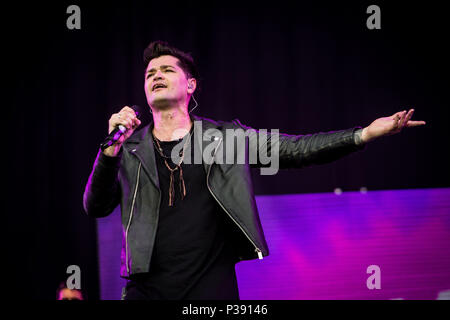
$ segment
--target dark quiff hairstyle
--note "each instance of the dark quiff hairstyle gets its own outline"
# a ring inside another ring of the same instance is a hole
[[[150,61],[155,58],[165,55],[169,55],[174,57],[179,60],[178,65],[185,73],[188,78],[196,78],[197,84],[196,91],[200,91],[200,78],[198,70],[193,58],[190,53],[186,53],[170,45],[164,41],[158,40],[150,43],[144,51],[143,56],[144,66],[146,70]]]

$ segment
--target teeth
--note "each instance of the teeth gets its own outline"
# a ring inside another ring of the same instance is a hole
[[[153,87],[153,90],[160,88],[164,88],[167,86],[160,84],[156,85]]]

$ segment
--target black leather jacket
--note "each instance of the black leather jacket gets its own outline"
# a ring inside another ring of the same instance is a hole
[[[99,151],[84,192],[83,202],[86,213],[94,217],[106,217],[120,204],[123,230],[123,242],[121,258],[121,276],[126,277],[138,273],[148,272],[157,230],[160,201],[160,193],[154,149],[151,134],[152,123],[133,134],[124,144],[118,157],[108,157]],[[192,120],[200,121],[202,134],[194,130],[193,141],[204,148],[211,143],[215,143],[212,154],[204,155],[204,167],[207,175],[206,182],[210,193],[228,215],[239,234],[239,260],[261,259],[269,254],[268,248],[261,225],[251,182],[250,167],[259,167],[258,163],[251,165],[247,155],[243,164],[227,164],[217,160],[217,155],[226,153],[225,129],[249,129],[236,120],[229,122],[218,122],[192,115]],[[299,168],[315,164],[327,163],[364,148],[365,144],[357,144],[356,132],[361,126],[345,130],[305,135],[279,135],[279,168]],[[251,152],[251,146],[268,147],[251,143],[252,136],[247,137],[245,153]],[[224,133],[222,137],[211,137],[208,129],[217,129]]]

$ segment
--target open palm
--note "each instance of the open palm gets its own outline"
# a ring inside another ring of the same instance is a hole
[[[362,137],[363,141],[367,142],[382,136],[386,136],[391,135],[398,133],[405,127],[414,127],[424,125],[427,123],[424,121],[414,121],[410,120],[414,112],[414,109],[410,109],[408,112],[404,111],[398,112],[392,115],[393,116],[379,118],[372,122],[368,127],[364,128],[362,133]]]

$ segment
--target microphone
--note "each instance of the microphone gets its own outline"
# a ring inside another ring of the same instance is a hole
[[[122,125],[118,125],[105,139],[101,144],[100,147],[102,151],[116,143],[120,138],[127,130],[127,128],[126,127]],[[139,112],[135,110],[139,109],[139,106],[135,105],[134,104],[131,108],[135,111],[137,117],[139,116]]]

